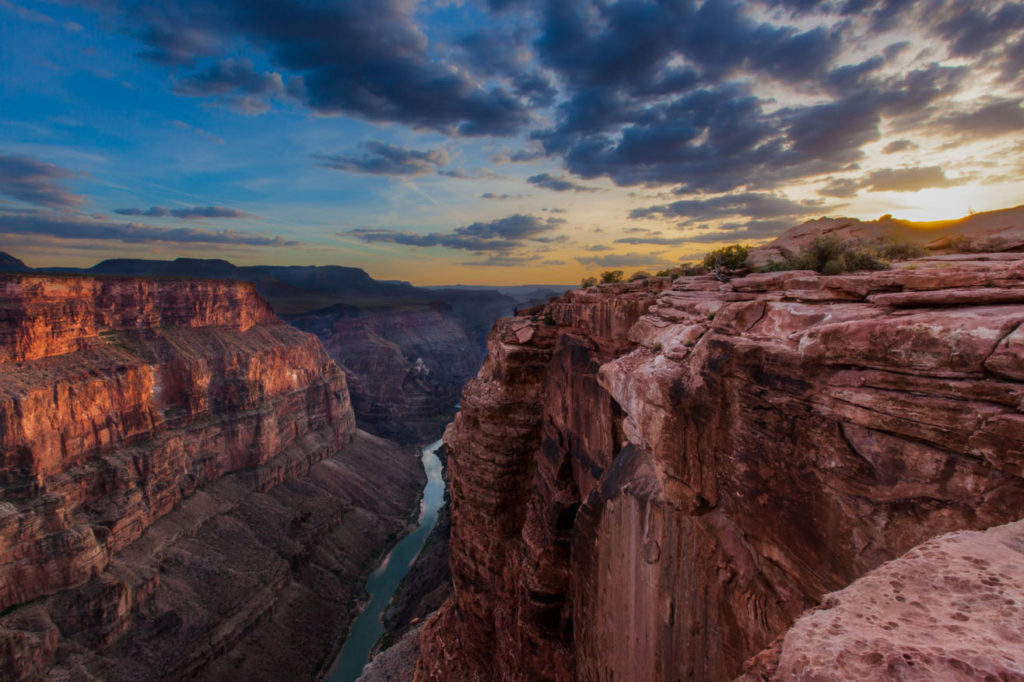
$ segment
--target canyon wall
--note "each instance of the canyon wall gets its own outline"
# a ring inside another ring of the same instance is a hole
[[[357,431],[343,372],[327,355],[317,339],[279,321],[251,284],[228,282],[24,275],[0,275],[0,677],[7,679],[217,679],[218,665],[280,679],[313,674],[328,661],[358,597],[356,588],[390,538],[404,527],[423,482],[415,454]]]
[[[377,434],[403,442],[420,444],[436,438],[453,416],[462,386],[479,369],[482,354],[450,307],[441,301],[424,304],[389,305],[382,307],[359,307],[341,304],[303,314],[284,316],[289,323],[320,338],[327,351],[345,370],[351,393],[353,408],[360,426]]]
[[[1024,518],[1024,256],[1017,254],[932,257],[900,264],[888,271],[827,277],[803,271],[758,274],[724,283],[709,277],[651,280],[571,291],[537,316],[502,319],[491,334],[486,364],[464,390],[461,413],[445,435],[452,481],[451,564],[455,594],[423,629],[416,680],[727,680],[824,597],[940,533],[994,526]]]

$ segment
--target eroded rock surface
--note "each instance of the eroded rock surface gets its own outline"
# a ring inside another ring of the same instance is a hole
[[[739,682],[799,681],[857,682],[890,679],[924,682],[934,680],[1024,680],[1024,647],[1020,644],[1024,627],[1024,520],[984,531],[959,531],[933,539],[862,577],[843,590],[826,595],[821,606],[802,616],[773,647],[751,660]]]
[[[463,394],[462,411],[446,434],[452,478],[451,562],[455,594],[423,630],[417,680],[728,680],[741,673],[743,662],[766,647],[820,599],[937,534],[964,529],[982,529],[1024,518],[1024,386],[1021,382],[1024,262],[1017,254],[925,258],[882,272],[823,277],[806,271],[753,275],[724,284],[710,277],[653,280],[573,291],[546,307],[555,325],[523,317],[501,320],[490,337],[488,360]]]
[[[357,433],[343,373],[314,337],[280,322],[251,285],[229,282],[3,275],[0,279],[0,604],[0,677],[7,679],[185,679],[203,675],[210,662],[252,641],[259,644],[230,667],[255,670],[287,680],[286,662],[310,674],[330,655],[354,602],[356,587],[389,538],[403,528],[423,482],[415,455]],[[277,651],[259,653],[271,641]]]

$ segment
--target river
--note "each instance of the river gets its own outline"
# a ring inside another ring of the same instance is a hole
[[[385,631],[380,618],[395,591],[423,547],[428,536],[436,523],[438,512],[444,501],[445,484],[442,473],[442,465],[435,453],[443,445],[441,440],[421,448],[423,466],[427,476],[427,482],[424,488],[418,527],[411,533],[400,540],[368,579],[366,588],[372,597],[351,628],[350,634],[332,668],[325,678],[327,682],[355,682],[359,677],[374,645]]]

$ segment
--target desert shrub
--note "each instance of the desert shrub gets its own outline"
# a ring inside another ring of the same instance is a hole
[[[735,244],[713,251],[707,254],[704,259],[703,264],[706,268],[720,268],[729,271],[741,270],[745,267],[749,252],[749,248],[743,245]]]
[[[624,274],[622,270],[609,270],[601,273],[600,278],[600,283],[614,283],[621,282]]]
[[[855,240],[844,240],[836,235],[823,235],[817,237],[797,254],[786,256],[783,261],[770,261],[764,266],[759,268],[759,272],[771,272],[787,270],[813,270],[821,274],[830,276],[852,271],[871,271],[887,269],[889,259],[883,254],[890,253],[909,253],[913,250],[900,248],[887,251],[887,244],[868,244]]]
[[[676,267],[672,268],[660,270],[655,273],[655,276],[660,277],[679,277],[682,273],[682,268]]]
[[[555,318],[549,313],[546,313],[543,318],[544,324],[551,326],[555,326],[556,322]]]
[[[681,272],[683,276],[700,276],[708,274],[709,269],[702,264],[692,263],[684,263],[681,268]]]
[[[582,288],[586,288],[591,287],[597,285],[598,281],[596,277],[587,277],[583,278],[581,284]]]
[[[637,271],[631,275],[628,281],[630,282],[648,278],[652,276],[651,274],[645,271]]]
[[[908,260],[921,257],[926,254],[926,250],[921,245],[902,242],[890,239],[884,241],[878,245],[877,252],[878,256],[889,261],[897,261]]]

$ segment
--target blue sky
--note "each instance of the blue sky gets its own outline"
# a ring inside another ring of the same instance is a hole
[[[76,3],[0,1],[0,247],[33,265],[89,265],[107,257],[217,256],[241,263],[361,265],[376,277],[426,283],[571,282],[604,268],[656,270],[724,243],[761,241],[800,221],[826,214],[928,220],[1024,203],[1021,158],[1024,123],[1024,7],[1018,2],[867,0],[616,0],[306,0],[91,0]]]

